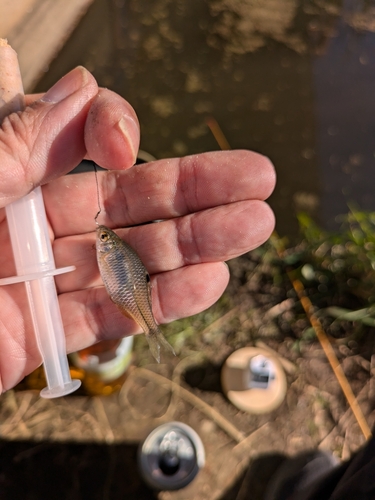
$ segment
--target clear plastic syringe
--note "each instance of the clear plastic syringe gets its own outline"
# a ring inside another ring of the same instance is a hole
[[[18,276],[0,279],[0,285],[8,285],[14,283],[25,282],[34,329],[39,349],[42,355],[47,382],[47,387],[41,391],[41,396],[47,398],[59,397],[75,391],[81,385],[80,381],[71,379],[66,352],[65,337],[54,279],[54,275],[75,270],[74,265],[56,270],[41,188],[39,187],[22,198],[6,206],[6,213],[15,264]],[[5,77],[8,85],[1,84],[0,92],[0,123],[7,114],[23,109],[23,88],[16,53],[4,40],[0,39],[1,62],[10,69]]]

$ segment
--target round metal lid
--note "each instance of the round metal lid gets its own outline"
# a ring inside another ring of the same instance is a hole
[[[160,426],[150,433],[139,449],[138,458],[138,462],[141,474],[145,480],[152,488],[160,490],[176,490],[184,487],[192,481],[203,466],[205,461],[205,454],[203,445],[201,440],[197,433],[189,426],[180,422],[171,422]]]
[[[223,366],[221,374],[221,381],[224,392],[233,405],[243,411],[254,414],[261,414],[273,411],[281,404],[285,397],[286,393],[287,385],[285,373],[277,357],[265,350],[253,347],[248,347],[237,350],[230,355]]]

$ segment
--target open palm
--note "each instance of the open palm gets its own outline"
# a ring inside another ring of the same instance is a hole
[[[272,165],[265,157],[248,151],[219,152],[206,153],[178,159],[167,159],[132,167],[139,142],[139,127],[134,111],[121,97],[107,90],[99,90],[93,77],[80,67],[64,77],[43,100],[30,96],[28,100],[30,104],[23,113],[6,118],[0,130],[0,202],[2,207],[25,194],[38,185],[42,185],[47,215],[50,224],[56,267],[75,265],[76,271],[55,277],[69,352],[80,349],[104,338],[114,338],[139,332],[138,326],[122,315],[110,300],[102,284],[93,247],[95,240],[95,215],[98,209],[94,173],[63,175],[75,167],[84,157],[88,157],[109,171],[98,172],[98,178],[102,211],[98,221],[112,228],[137,251],[151,275],[153,307],[156,322],[162,323],[197,313],[213,304],[225,290],[229,276],[225,261],[255,248],[269,237],[275,223],[272,212],[264,201],[273,190],[275,179]],[[8,390],[42,362],[32,328],[24,284],[0,287],[0,391]],[[2,249],[0,253],[0,278],[15,274],[4,209],[0,210],[0,230]]]

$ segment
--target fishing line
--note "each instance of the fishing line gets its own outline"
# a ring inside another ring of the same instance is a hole
[[[97,165],[98,164],[94,163],[94,168],[96,184],[97,192],[97,197],[98,207],[99,209],[94,219],[97,226],[99,226],[99,224],[97,221],[97,219],[101,212],[102,208],[101,209],[100,199],[99,188],[97,172]]]

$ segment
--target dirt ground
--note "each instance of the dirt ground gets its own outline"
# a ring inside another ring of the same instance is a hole
[[[232,278],[225,296],[210,310],[198,316],[163,327],[179,356],[159,366],[153,363],[142,335],[136,342],[133,365],[120,391],[110,396],[87,396],[83,391],[55,400],[40,399],[38,390],[28,389],[25,383],[0,396],[0,500],[26,500],[121,500],[245,500],[261,500],[269,477],[285,455],[316,448],[333,452],[340,460],[347,460],[365,441],[317,339],[308,335],[309,325],[289,281],[272,274],[265,258],[253,253],[230,263]],[[125,96],[138,112],[142,126],[142,148],[159,158],[217,149],[217,144],[203,121],[208,113],[220,122],[232,147],[255,149],[271,157],[278,169],[278,186],[270,202],[278,217],[278,233],[287,234],[298,227],[294,215],[294,204],[315,212],[321,199],[323,221],[347,208],[346,191],[358,202],[373,207],[373,147],[373,98],[373,53],[370,49],[373,32],[372,5],[353,8],[350,2],[341,10],[338,2],[309,1],[261,2],[221,0],[210,2],[179,1],[133,2],[97,0],[35,91],[43,91],[78,63],[92,70],[99,83]],[[205,446],[206,464],[194,481],[181,491],[153,493],[141,480],[136,461],[138,445],[157,425],[173,420],[184,422],[196,430]],[[221,365],[234,350],[261,343],[276,352],[286,372],[288,389],[284,403],[270,414],[255,416],[236,409],[223,394],[220,381]],[[374,328],[365,327],[359,337],[349,321],[332,344],[370,427],[374,424],[375,386]],[[328,98],[343,95],[336,115]],[[314,289],[309,295],[317,308],[316,294]],[[330,305],[346,306],[338,299]],[[322,141],[318,150],[316,136]]]
[[[112,395],[91,397],[81,393],[55,400],[40,399],[38,391],[26,389],[24,384],[0,397],[0,499],[89,499],[233,500],[252,499],[261,500],[267,479],[281,462],[283,454],[293,454],[309,449],[329,450],[344,461],[363,444],[365,440],[322,350],[317,340],[304,340],[303,333],[309,326],[293,291],[286,281],[275,284],[263,259],[253,254],[231,262],[232,279],[226,293],[216,306],[199,316],[170,325],[165,330],[179,355],[165,364],[154,365],[141,337],[137,343],[132,367],[120,391]],[[136,458],[139,443],[158,425],[173,420],[184,422],[196,430],[203,442],[206,454],[206,464],[192,483],[180,491],[155,493],[143,484],[138,472]],[[230,353],[242,346],[259,345],[276,351],[286,373],[288,385],[286,397],[280,407],[271,413],[259,416],[249,414],[236,409],[226,398],[221,388],[220,374],[223,363]],[[373,332],[369,327],[359,340],[348,336],[334,341],[334,348],[370,427],[374,421],[375,386],[373,376],[375,365]]]

